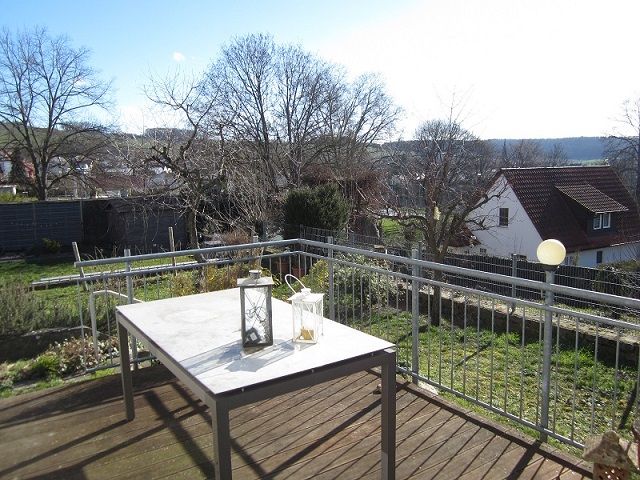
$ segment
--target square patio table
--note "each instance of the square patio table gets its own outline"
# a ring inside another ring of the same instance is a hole
[[[376,367],[381,367],[382,386],[381,399],[381,475],[383,479],[393,479],[395,475],[395,403],[396,399],[395,376],[395,345],[328,319],[323,320],[323,334],[317,344],[299,344],[293,342],[292,309],[288,303],[273,298],[273,323],[274,345],[258,350],[244,351],[241,344],[240,325],[240,299],[239,288],[213,292],[121,306],[116,308],[121,357],[123,393],[127,420],[133,420],[135,415],[129,352],[129,333],[135,337],[209,408],[212,419],[215,479],[230,479],[232,475],[230,440],[229,411],[234,408]]]

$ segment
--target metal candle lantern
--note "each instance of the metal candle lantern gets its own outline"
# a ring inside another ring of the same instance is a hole
[[[241,312],[241,326],[242,342],[243,348],[250,347],[260,347],[273,345],[272,305],[272,295],[273,279],[270,277],[261,277],[261,270],[250,270],[248,278],[244,278],[238,279],[237,283],[240,288]]]
[[[292,304],[293,336],[293,341],[301,343],[317,343],[320,334],[322,334],[323,322],[323,301],[324,295],[319,293],[311,293],[311,289],[304,287],[301,281],[292,275],[286,275],[285,280],[291,289],[293,290],[288,281],[288,277],[292,277],[303,286],[302,290],[289,298]]]

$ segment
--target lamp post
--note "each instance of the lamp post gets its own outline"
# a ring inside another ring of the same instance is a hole
[[[552,338],[553,334],[552,311],[545,310],[543,337],[543,354],[542,383],[541,387],[542,395],[541,413],[540,422],[543,430],[540,434],[541,441],[547,441],[547,435],[544,429],[548,429],[549,423],[549,413],[551,374]],[[564,246],[560,241],[553,239],[549,239],[540,243],[537,249],[537,256],[545,271],[545,306],[552,306],[554,302],[554,294],[549,287],[555,282],[555,273],[559,265],[563,262],[566,255],[566,250]]]

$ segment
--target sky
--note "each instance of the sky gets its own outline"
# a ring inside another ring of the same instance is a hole
[[[157,125],[157,117],[149,110],[143,87],[153,75],[162,76],[176,68],[196,72],[203,70],[234,37],[252,33],[269,33],[277,43],[294,43],[328,61],[342,64],[352,76],[370,72],[379,74],[385,82],[389,93],[404,110],[397,137],[410,140],[420,122],[448,116],[452,108],[463,125],[481,138],[551,138],[606,135],[614,130],[621,115],[623,101],[640,97],[640,64],[637,60],[640,0],[385,0],[153,0],[111,0],[79,2],[75,0],[0,0],[0,27],[12,30],[43,26],[53,35],[66,34],[73,45],[91,49],[90,61],[104,79],[113,81],[118,119],[123,130],[134,132]]]

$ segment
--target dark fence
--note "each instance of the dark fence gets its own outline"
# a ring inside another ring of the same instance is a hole
[[[17,252],[42,248],[44,239],[54,240],[64,247],[69,247],[75,240],[85,249],[100,248],[114,250],[121,253],[123,248],[129,248],[137,252],[150,252],[170,249],[168,228],[173,226],[176,248],[187,246],[186,229],[184,219],[179,212],[165,205],[159,204],[150,204],[142,199],[95,199],[64,201],[48,201],[16,204],[10,203],[0,204],[0,252]]]
[[[56,202],[43,202],[8,204],[0,204],[0,251],[20,251],[40,247],[44,238],[57,241],[62,245],[69,245],[74,241],[82,238],[82,203],[77,201],[58,201]]]

